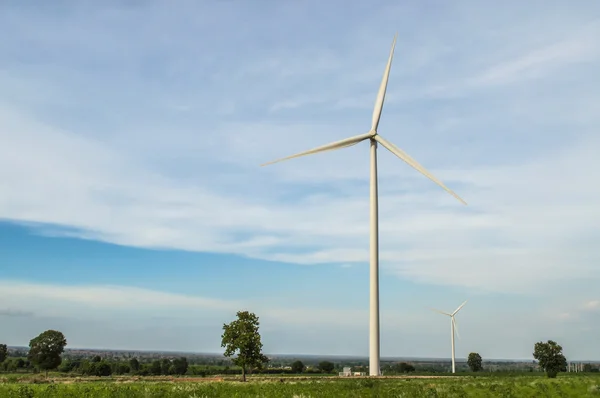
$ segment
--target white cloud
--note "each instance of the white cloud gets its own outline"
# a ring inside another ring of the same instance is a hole
[[[160,99],[141,77],[138,65],[152,50],[165,51],[177,39],[142,40],[146,34],[156,39],[147,28],[131,39],[103,41],[105,30],[94,19],[89,39],[111,60],[117,50],[130,55],[106,68],[127,65],[126,76],[133,79],[113,82],[100,72],[85,68],[72,58],[47,70],[51,77],[37,73],[35,66],[9,68],[0,75],[4,96],[0,98],[0,218],[25,222],[53,224],[76,228],[68,234],[127,245],[236,253],[264,259],[310,264],[322,262],[356,263],[368,261],[368,151],[365,145],[262,168],[257,164],[367,130],[371,114],[359,106],[372,107],[390,41],[371,41],[380,34],[361,25],[362,40],[330,48],[318,40],[292,51],[280,43],[265,48],[270,58],[253,57],[244,52],[248,62],[216,62],[223,50],[204,48],[209,55],[199,60],[190,43],[178,43],[179,56],[166,51],[165,74],[147,81],[162,82]],[[466,209],[384,150],[380,152],[381,260],[387,272],[421,282],[500,291],[537,291],[578,278],[595,278],[598,253],[593,244],[600,220],[599,189],[593,182],[600,167],[598,156],[598,97],[595,76],[583,67],[598,66],[597,25],[586,25],[588,16],[573,11],[557,31],[532,32],[523,16],[500,34],[477,28],[479,18],[466,18],[469,11],[457,6],[448,10],[470,22],[458,29],[442,23],[433,34],[419,29],[418,46],[401,34],[380,133],[412,154],[469,202]],[[52,31],[50,37],[32,33],[30,39],[42,44],[64,43],[61,51],[96,47],[81,40],[81,23]],[[176,116],[159,106],[198,110],[202,115]],[[66,116],[86,110],[92,113],[89,120],[74,122]],[[83,88],[90,89],[97,76],[98,99],[83,95]],[[456,44],[459,37],[473,37],[473,48]],[[421,15],[420,7],[403,7],[408,15]],[[294,121],[281,116],[282,108],[293,109]],[[63,111],[53,115],[38,109],[45,105]],[[172,31],[174,38],[193,26],[186,25]],[[128,21],[108,10],[102,17]],[[233,117],[212,114],[215,109],[228,110]],[[551,14],[542,25],[548,29],[556,15]],[[87,50],[81,59],[98,61]],[[457,98],[444,102],[444,90]],[[356,106],[349,113],[339,101]],[[269,123],[259,120],[270,108]],[[199,65],[195,75],[190,72],[195,61]],[[44,233],[65,234],[56,228]],[[64,78],[72,73],[75,84]],[[160,21],[159,11],[150,15]]]
[[[18,321],[3,322],[3,342],[13,345],[26,344],[28,339],[49,328],[63,330],[71,347],[199,351],[204,352],[221,352],[220,339],[222,324],[234,320],[236,311],[246,309],[257,314],[261,324],[260,328],[266,353],[285,353],[363,355],[368,354],[368,313],[365,305],[355,309],[343,307],[343,298],[314,306],[305,305],[298,299],[296,305],[279,305],[276,297],[241,302],[191,295],[167,293],[161,291],[124,286],[41,284],[4,279],[0,284],[0,303],[21,314]],[[457,316],[461,337],[457,342],[457,356],[464,357],[474,349],[486,358],[526,358],[535,342],[548,336],[556,337],[570,357],[594,351],[577,351],[576,341],[563,335],[564,330],[572,330],[572,324],[556,325],[559,312],[524,301],[508,310],[507,305],[483,296],[472,297]],[[448,318],[428,310],[433,306],[444,310],[453,310],[460,302],[442,302],[413,293],[410,300],[387,304],[381,314],[382,356],[439,356],[449,354]],[[494,345],[489,344],[491,336],[501,328],[502,335],[494,338]],[[593,335],[578,336],[581,342],[593,341]],[[546,305],[557,307],[553,300]],[[8,315],[0,311],[0,318]],[[593,322],[580,325],[594,326]]]
[[[185,321],[191,313],[201,317],[217,315],[224,319],[234,317],[238,310],[247,310],[255,312],[263,319],[268,328],[277,330],[289,326],[350,328],[363,327],[368,316],[367,312],[362,309],[328,308],[315,308],[295,305],[275,306],[267,300],[228,300],[164,292],[155,290],[126,286],[84,285],[60,285],[31,283],[16,281],[0,281],[0,298],[5,306],[9,308],[0,312],[4,316],[28,316],[82,318],[88,320],[101,320],[125,314],[133,319],[155,317],[165,317]],[[396,316],[384,311],[383,313],[389,324],[394,325]]]
[[[332,352],[328,344],[335,341],[336,349],[333,353],[348,353],[348,345],[340,345],[340,338],[344,341],[354,339],[365,330],[368,324],[368,313],[364,308],[356,309],[340,307],[343,303],[330,303],[328,307],[303,306],[301,299],[294,305],[273,305],[273,297],[262,300],[227,300],[165,292],[126,286],[80,285],[54,285],[5,280],[0,282],[0,301],[12,310],[0,310],[0,317],[18,314],[22,318],[17,322],[8,322],[4,325],[3,334],[10,344],[24,344],[25,337],[53,327],[63,330],[70,342],[70,346],[103,347],[137,349],[180,349],[213,352],[218,351],[222,323],[233,321],[238,310],[250,310],[259,316],[267,351],[280,353],[290,349],[296,352]],[[384,330],[398,330],[406,325],[421,322],[428,317],[421,313],[399,314],[385,309],[380,313]],[[190,343],[190,336],[198,336],[200,343]],[[289,336],[296,336],[297,342],[287,345]],[[105,337],[98,333],[98,329],[106,331]],[[111,335],[114,341],[107,339]]]

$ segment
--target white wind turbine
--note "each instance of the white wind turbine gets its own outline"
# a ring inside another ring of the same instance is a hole
[[[262,166],[302,156],[349,147],[365,140],[370,140],[370,351],[370,362],[369,370],[370,376],[380,376],[379,302],[378,213],[377,160],[377,142],[409,165],[427,177],[466,205],[465,201],[448,188],[415,160],[399,148],[379,135],[377,130],[384,102],[388,79],[397,37],[396,33],[393,42],[389,57],[378,93],[372,117],[372,124],[368,133],[351,137],[270,162],[260,165]]]
[[[455,332],[460,337],[456,323],[455,316],[459,311],[466,303],[468,300],[464,301],[454,312],[450,314],[436,309],[432,309],[432,310],[445,315],[449,316],[451,319],[451,340],[452,360],[452,373],[455,373],[455,343],[454,334]]]

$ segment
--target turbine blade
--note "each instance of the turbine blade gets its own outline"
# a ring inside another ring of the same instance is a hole
[[[463,204],[467,205],[467,203],[455,193],[447,187],[427,170],[415,160],[406,153],[396,146],[379,135],[375,135],[373,138],[380,143],[387,149],[405,162],[412,167],[427,177],[445,190],[457,199]]]
[[[460,309],[466,304],[468,300],[465,300],[453,313],[452,315],[454,315],[459,312]]]
[[[347,147],[358,143],[364,140],[372,137],[372,134],[364,134],[356,136],[331,143],[296,154],[283,158],[266,163],[265,163],[260,166],[264,166],[275,163],[294,158],[326,151],[335,150]]]
[[[371,131],[376,133],[379,122],[383,106],[389,75],[390,70],[397,37],[397,32],[394,37],[390,53],[388,60],[381,83],[375,105],[372,118],[372,124]]]
[[[431,310],[439,313],[442,314],[449,316],[453,316],[450,314],[445,312],[432,308],[430,308]]]
[[[452,318],[453,327],[455,332],[456,332],[458,338],[460,339],[460,335],[458,331],[458,328],[457,323],[454,317],[455,316],[450,317]]]

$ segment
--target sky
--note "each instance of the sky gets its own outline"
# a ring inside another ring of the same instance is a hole
[[[535,342],[551,339],[562,345],[568,360],[600,360],[600,290],[600,156],[600,4],[596,1],[458,1],[286,2],[198,1],[81,2],[67,0],[51,2],[4,1],[0,7],[0,236],[0,342],[20,346],[48,328],[62,330],[70,347],[185,351],[219,353],[222,325],[233,320],[240,309],[257,313],[266,354],[369,355],[369,143],[262,167],[262,163],[369,130],[374,103],[394,34],[399,33],[379,133],[416,159],[469,203],[465,206],[382,147],[379,153],[381,356],[450,357],[450,319],[430,310],[452,311],[468,298],[458,316],[457,358],[477,351],[484,358],[531,359]]]

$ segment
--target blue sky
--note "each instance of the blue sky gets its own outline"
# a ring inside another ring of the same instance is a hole
[[[600,326],[599,263],[600,187],[597,183],[600,115],[600,4],[593,1],[507,1],[500,5],[472,0],[452,2],[239,2],[147,1],[125,6],[122,2],[5,2],[0,8],[0,169],[0,341],[19,346],[47,328],[64,330],[70,346],[220,352],[221,326],[243,308],[260,316],[266,353],[368,355],[368,143],[262,168],[258,164],[369,130],[373,105],[394,33],[399,35],[379,132],[414,157],[468,202],[467,208],[385,150],[379,154],[382,356],[450,356],[449,321],[428,307],[450,311],[466,299],[471,299],[457,317],[461,338],[457,343],[457,357],[476,350],[485,358],[530,358],[535,341],[557,339],[570,359],[600,359],[597,331]]]

